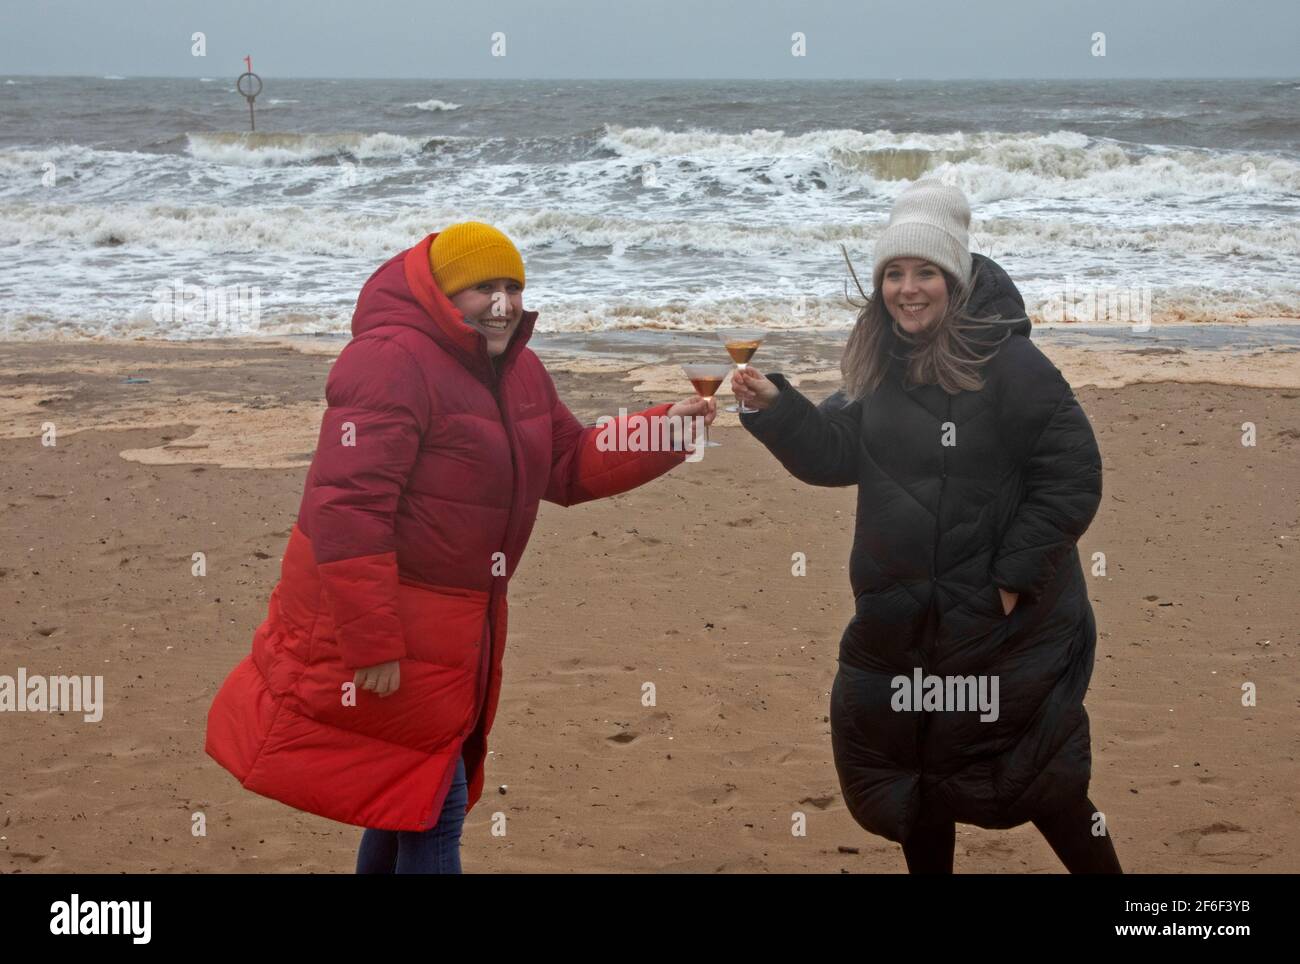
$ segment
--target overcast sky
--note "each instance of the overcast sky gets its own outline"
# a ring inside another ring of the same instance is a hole
[[[239,71],[246,53],[261,74],[284,77],[533,78],[851,78],[888,79],[1193,77],[1292,77],[1299,74],[1300,2],[1289,0],[844,0],[404,0],[0,0],[0,74],[167,76],[220,76]],[[206,35],[206,57],[191,55],[193,32]],[[806,36],[806,57],[791,55],[794,32]],[[493,56],[493,35],[504,33],[505,56]],[[1105,34],[1105,56],[1092,55],[1097,31]]]

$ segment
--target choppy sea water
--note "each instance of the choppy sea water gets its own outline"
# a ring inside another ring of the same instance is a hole
[[[868,280],[871,248],[899,191],[921,176],[944,177],[967,191],[974,210],[971,246],[1007,267],[1039,319],[1179,322],[1300,317],[1300,81],[934,82],[530,82],[265,80],[255,135],[232,79],[122,79],[10,77],[0,82],[0,335],[10,337],[346,333],[358,289],[377,265],[424,235],[458,219],[489,220],[517,240],[528,265],[527,305],[540,311],[539,334],[706,330],[742,323],[789,331],[850,326],[841,244]]]

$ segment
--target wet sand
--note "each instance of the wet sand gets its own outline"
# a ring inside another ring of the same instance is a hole
[[[8,872],[352,871],[359,831],[251,794],[202,752],[205,715],[212,696],[263,620],[319,427],[326,373],[342,343],[332,338],[272,342],[0,342],[0,433],[6,524],[0,550],[0,674],[104,674],[105,708],[95,724],[74,713],[1,713],[0,868]],[[847,575],[854,490],[802,486],[725,414],[710,432],[723,446],[630,494],[567,509],[545,503],[511,592],[511,633],[485,791],[463,834],[466,870],[902,872],[899,846],[860,830],[843,807],[831,757],[827,711],[839,636],[852,610]],[[1300,521],[1300,354],[1284,338],[1223,335],[1220,346],[1130,341],[1092,348],[1081,332],[1034,334],[1072,382],[1096,429],[1106,468],[1104,503],[1079,548],[1085,560],[1105,552],[1107,575],[1089,577],[1101,636],[1088,707],[1093,727],[1093,801],[1103,810],[1126,871],[1300,871],[1295,725],[1300,597],[1295,591]],[[721,354],[713,336],[559,338],[535,340],[563,398],[581,420],[689,395],[679,364]],[[958,826],[958,872],[1058,872],[1061,865],[1030,825],[1003,832]],[[784,333],[763,346],[756,367],[787,372],[815,400],[834,389],[842,335]],[[807,576],[790,575],[792,552],[807,553]],[[793,812],[807,813],[807,837],[791,836]],[[207,554],[207,576],[191,576],[193,552]],[[1258,444],[1242,446],[1242,422],[1255,423]],[[1242,683],[1255,684],[1258,705],[1242,707]],[[494,812],[507,815],[506,837],[489,832]],[[658,705],[642,707],[643,683],[655,683]],[[190,833],[196,812],[206,816],[207,836]],[[51,424],[58,444],[40,444]]]

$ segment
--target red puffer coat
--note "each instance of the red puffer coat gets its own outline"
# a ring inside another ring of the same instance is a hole
[[[495,370],[481,338],[435,285],[427,256],[432,235],[376,270],[361,292],[352,323],[353,337],[331,368],[318,444],[266,618],[255,632],[251,653],[228,675],[208,714],[205,750],[249,790],[330,819],[383,830],[425,830],[436,824],[460,754],[464,753],[471,808],[482,794],[487,739],[497,707],[507,629],[506,590],[530,535],[541,498],[566,506],[630,490],[662,474],[686,458],[686,453],[599,451],[596,428],[584,428],[561,401],[541,361],[527,346],[537,315],[527,311]],[[400,659],[400,688],[385,698],[349,686],[358,668]],[[664,415],[671,405],[662,404],[626,419]]]

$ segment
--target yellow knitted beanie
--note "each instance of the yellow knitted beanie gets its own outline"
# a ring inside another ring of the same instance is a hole
[[[525,281],[524,265],[521,255],[507,236],[496,228],[477,222],[464,222],[450,226],[438,234],[430,245],[429,256],[434,278],[442,292],[449,297],[484,281],[499,278],[510,278],[523,285]]]

